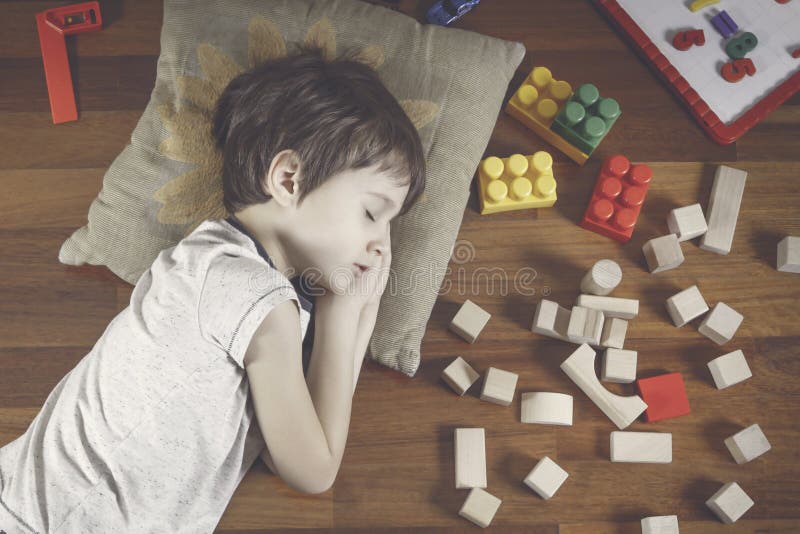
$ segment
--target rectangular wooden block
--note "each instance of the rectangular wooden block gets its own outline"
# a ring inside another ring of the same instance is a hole
[[[708,208],[708,231],[701,237],[700,248],[720,254],[726,254],[730,252],[735,231],[747,176],[746,172],[723,165],[719,165],[716,171]]]
[[[456,428],[455,433],[455,489],[476,488],[487,488],[485,445],[485,428]]]
[[[672,463],[672,434],[655,432],[632,432],[612,431],[610,449],[611,462],[653,463]]]
[[[615,317],[628,320],[635,318],[638,314],[639,305],[639,301],[635,299],[629,299],[614,297],[581,294],[576,301],[575,305],[602,311],[606,318]]]
[[[679,534],[679,527],[677,515],[673,515],[669,516],[654,516],[641,519],[641,528],[642,534]]]
[[[600,346],[606,348],[612,348],[623,349],[628,326],[628,321],[617,317],[611,317],[606,319],[603,326],[603,331],[601,335]]]
[[[570,318],[567,330],[567,337],[569,341],[580,344],[585,343],[596,346],[599,345],[604,321],[604,316],[602,311],[578,306],[574,306],[571,311]]]

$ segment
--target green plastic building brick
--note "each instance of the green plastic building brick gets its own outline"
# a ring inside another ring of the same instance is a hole
[[[616,100],[609,98],[601,98],[597,87],[592,84],[582,84],[573,94],[554,120],[551,126],[552,130],[582,152],[590,155],[601,142],[621,114],[620,108]]]

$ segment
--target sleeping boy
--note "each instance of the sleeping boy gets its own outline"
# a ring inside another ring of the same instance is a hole
[[[213,532],[241,480],[258,456],[295,491],[318,494],[332,487],[340,467],[348,433],[353,393],[389,274],[391,259],[390,222],[410,209],[424,189],[425,164],[422,146],[415,127],[373,69],[353,59],[326,60],[320,50],[303,46],[298,53],[267,62],[234,78],[218,99],[211,132],[223,156],[222,185],[227,218],[204,221],[176,245],[161,252],[136,284],[129,303],[110,323],[89,353],[56,385],[25,433],[0,449],[0,532],[16,533]],[[309,329],[311,351],[307,369],[300,349]]]

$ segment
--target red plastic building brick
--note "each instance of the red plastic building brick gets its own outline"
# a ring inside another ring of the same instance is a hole
[[[645,421],[654,422],[689,414],[690,410],[688,399],[685,392],[684,382],[680,373],[671,373],[649,378],[636,380],[636,388],[637,392],[648,406],[644,414]]]
[[[652,177],[651,167],[643,164],[631,165],[629,159],[621,155],[611,155],[604,160],[591,198],[581,223],[582,227],[623,243],[630,239],[634,229]]]

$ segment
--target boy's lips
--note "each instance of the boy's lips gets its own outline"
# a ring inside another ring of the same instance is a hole
[[[357,269],[357,272],[360,274],[364,272],[368,269],[368,267],[358,263],[354,263]]]

